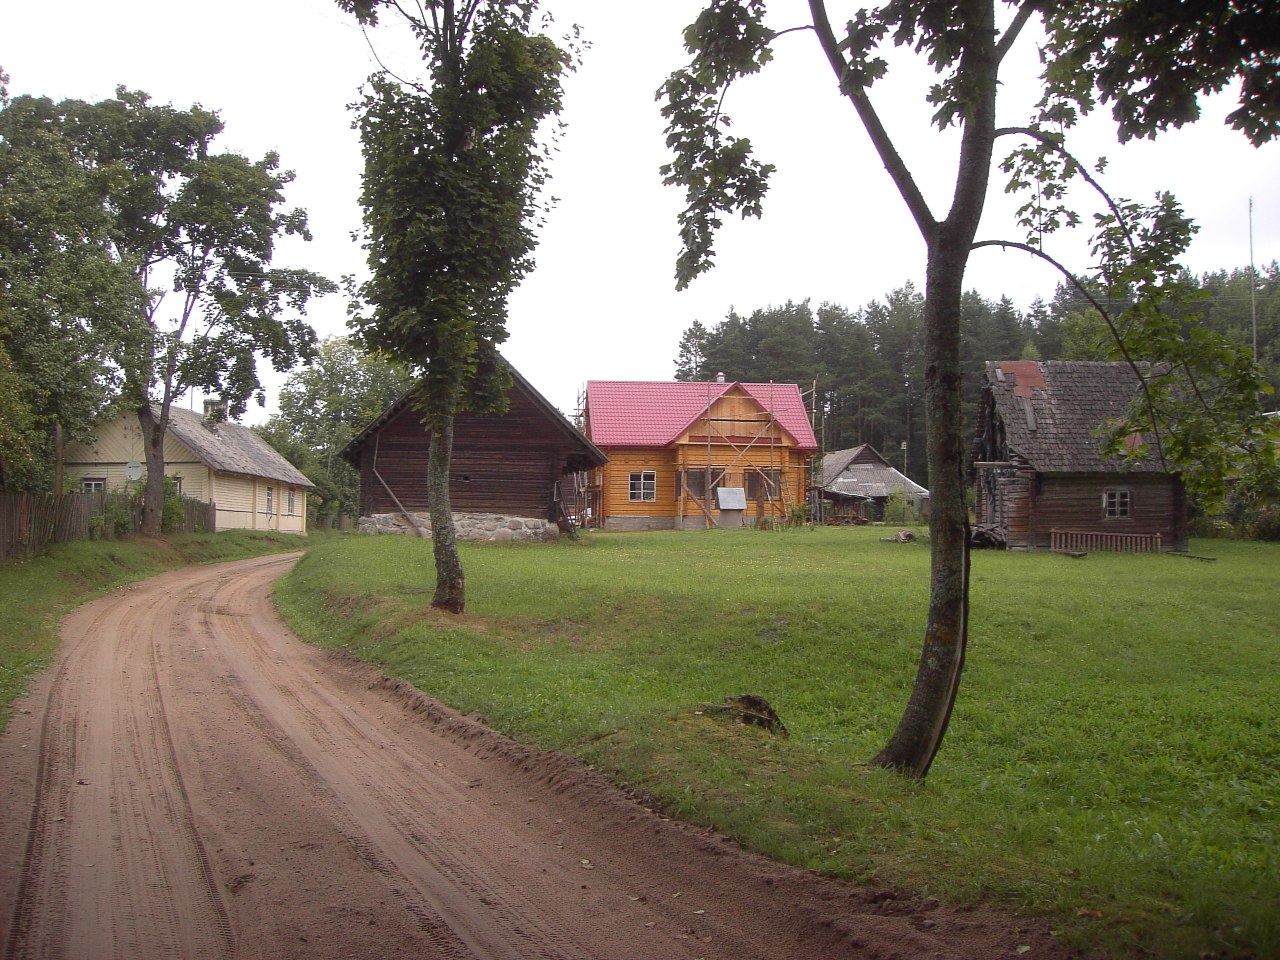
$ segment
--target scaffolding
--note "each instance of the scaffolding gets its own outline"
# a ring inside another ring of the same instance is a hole
[[[603,525],[602,471],[600,467],[567,475],[555,484],[555,500],[559,516],[563,518],[561,522],[578,529],[598,528]],[[585,435],[588,431],[587,416],[586,388],[585,384],[579,389],[574,417],[574,426]]]
[[[716,391],[717,383],[707,383],[707,402],[677,454],[677,527],[684,528],[686,517],[700,514],[706,528],[718,527],[727,515],[736,515],[717,501],[715,491],[737,488],[733,481],[740,479],[747,513],[753,505],[757,524],[789,519],[794,504],[806,502],[806,478],[802,474],[789,483],[787,475],[791,469],[800,469],[791,463],[788,453],[789,447],[781,441],[779,422],[775,414],[773,384],[770,383],[768,408],[755,415],[740,413],[730,416],[715,416],[715,407],[724,396]],[[728,424],[746,428],[741,433]],[[701,458],[694,456],[693,451],[701,451]],[[788,497],[789,489],[797,495]]]

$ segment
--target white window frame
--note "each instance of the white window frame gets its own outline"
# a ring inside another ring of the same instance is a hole
[[[657,484],[656,471],[650,470],[629,471],[629,502],[655,502]]]
[[[274,487],[268,486],[265,489],[265,514],[269,516],[273,514],[274,504]]]
[[[289,488],[287,492],[287,512],[290,517],[296,514],[296,503],[295,496],[296,492],[293,488]]]
[[[86,494],[91,493],[106,493],[106,479],[103,477],[85,477],[81,479],[81,492]]]

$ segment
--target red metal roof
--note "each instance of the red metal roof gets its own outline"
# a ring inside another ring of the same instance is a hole
[[[603,447],[664,447],[672,442],[701,417],[713,402],[736,387],[740,388],[778,421],[781,428],[795,440],[798,449],[805,451],[817,450],[817,444],[799,388],[795,383],[646,382],[628,381],[589,381],[587,385],[587,406],[590,438],[594,444]]]

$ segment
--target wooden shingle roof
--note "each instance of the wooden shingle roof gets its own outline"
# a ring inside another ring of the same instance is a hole
[[[1138,378],[1127,363],[1119,362],[1011,360],[986,362],[984,391],[989,391],[995,411],[1003,427],[1006,446],[1011,454],[1017,454],[1040,473],[1165,472],[1157,462],[1102,456],[1102,448],[1107,425],[1124,417],[1139,388]]]
[[[216,472],[272,480],[308,489],[316,486],[256,433],[243,425],[231,422],[208,422],[195,412],[176,406],[170,410],[169,433],[180,441],[205,465]]]

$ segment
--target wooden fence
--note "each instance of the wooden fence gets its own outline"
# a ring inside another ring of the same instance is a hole
[[[139,533],[141,528],[142,498],[131,493],[69,493],[62,496],[0,493],[0,561],[38,554],[52,545],[76,540],[97,539],[115,539]],[[211,532],[216,529],[216,510],[214,504],[181,497],[182,521],[172,532]]]
[[[1114,552],[1160,552],[1162,548],[1160,533],[1144,534],[1129,534],[1119,533],[1051,530],[1051,550],[1061,552],[1109,551]]]

